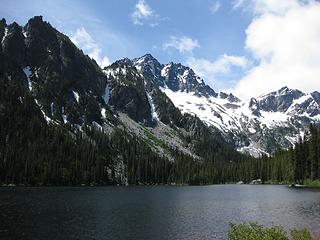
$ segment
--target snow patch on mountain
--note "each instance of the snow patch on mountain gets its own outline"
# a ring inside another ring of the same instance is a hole
[[[146,93],[148,100],[151,110],[151,114],[153,119],[157,121],[159,121],[159,117],[156,111],[155,106],[153,102],[153,100],[151,96],[147,91]]]
[[[164,66],[161,71],[161,76],[164,77],[168,76],[168,73],[171,66],[171,64],[168,64],[164,65]],[[140,68],[141,70],[141,67]]]
[[[63,122],[65,125],[68,121],[67,120],[67,115],[63,114],[62,115]]]
[[[108,104],[108,103],[110,96],[110,91],[108,83],[107,82],[105,89],[105,93],[104,91],[103,98],[105,103]]]
[[[293,102],[291,106],[292,107],[296,105],[299,105],[311,98],[313,97],[309,94],[308,94],[306,95],[305,95],[297,99],[293,100]]]
[[[5,27],[5,30],[4,35],[1,41],[1,45],[3,46],[5,38],[7,37],[8,33],[8,27]]]
[[[236,137],[242,135],[247,139],[248,143],[241,143],[241,140],[236,140],[239,147],[237,149],[242,152],[246,152],[254,156],[258,156],[262,154],[266,154],[269,152],[261,144],[262,139],[268,135],[272,138],[272,132],[281,129],[286,133],[282,136],[276,136],[275,142],[278,141],[280,145],[287,141],[286,147],[295,144],[306,128],[307,124],[303,125],[302,121],[299,117],[305,117],[311,121],[320,122],[320,115],[312,116],[305,111],[309,108],[302,108],[303,112],[298,115],[292,114],[293,106],[306,103],[309,99],[311,95],[304,95],[294,101],[287,112],[275,111],[265,111],[260,109],[259,102],[264,96],[257,99],[251,99],[250,101],[231,103],[227,98],[198,96],[197,94],[178,91],[175,92],[168,88],[160,88],[172,101],[176,107],[180,109],[182,113],[187,113],[194,114],[207,124],[216,127],[226,136],[231,133]],[[312,106],[313,101],[307,106]],[[278,95],[284,95],[283,91]]]
[[[31,74],[31,70],[29,66],[28,66],[24,68],[23,71],[27,77],[28,85],[29,90],[32,91],[32,83],[30,79]]]
[[[259,157],[257,156],[261,156],[261,154],[263,154],[269,156],[269,153],[266,152],[261,150],[261,145],[260,147],[257,143],[253,142],[254,143],[250,143],[249,146],[245,146],[238,148],[237,147],[237,151],[248,154],[252,156]]]
[[[52,121],[52,120],[49,116],[48,117],[44,111],[42,106],[37,99],[34,99],[34,100],[36,104],[39,108],[43,116],[47,123],[53,122]]]
[[[108,69],[110,68],[103,70],[104,74],[109,77],[113,77],[113,79],[116,75],[115,76],[115,71],[112,69]]]
[[[79,95],[76,91],[72,91],[75,99],[77,102],[78,104],[79,102]]]
[[[22,32],[22,33],[25,38],[29,37],[27,36],[27,32],[23,27]]]
[[[106,109],[105,108],[101,108],[101,116],[104,118],[106,118]]]
[[[289,116],[286,114],[279,112],[272,112],[260,111],[261,116],[259,119],[262,125],[264,125],[269,129],[275,126],[277,126],[282,124],[285,122],[287,122],[290,116]]]
[[[181,92],[179,91],[175,92],[168,88],[159,88],[169,97],[176,107],[180,109],[182,113],[189,113],[194,115],[198,117],[209,125],[212,125],[221,130],[224,131],[226,127],[229,127],[232,122],[236,122],[231,113],[235,110],[231,109],[223,105],[228,103],[228,101],[224,99],[220,99],[212,97],[201,97],[197,96],[194,92]]]

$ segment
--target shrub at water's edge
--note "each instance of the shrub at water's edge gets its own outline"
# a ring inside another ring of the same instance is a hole
[[[264,227],[256,223],[250,223],[248,224],[230,224],[230,228],[228,234],[228,239],[231,240],[290,240],[312,240],[310,232],[306,229],[296,230],[298,229],[292,229],[290,232],[290,237],[287,233],[281,226]]]
[[[315,180],[307,179],[304,181],[304,185],[311,187],[320,187],[320,179]]]

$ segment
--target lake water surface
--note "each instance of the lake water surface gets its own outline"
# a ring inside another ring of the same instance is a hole
[[[0,188],[0,239],[55,239],[59,240],[82,239],[102,239],[130,239],[134,240],[145,239],[166,239],[170,240],[181,239],[226,239],[228,226],[230,222],[236,223],[254,221],[266,225],[281,225],[286,228],[299,227],[307,227],[320,237],[320,191],[309,189],[292,189],[284,186],[252,185],[214,185],[206,186],[168,187],[163,186],[145,187],[54,187],[32,188]]]

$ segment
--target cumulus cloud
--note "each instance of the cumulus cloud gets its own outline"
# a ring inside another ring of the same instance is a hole
[[[174,36],[170,36],[170,39],[166,42],[163,45],[163,49],[166,50],[169,48],[173,48],[177,49],[180,53],[191,53],[195,48],[199,48],[200,46],[197,40],[186,36],[179,36],[181,37]]]
[[[137,4],[135,5],[135,9],[131,16],[134,24],[139,25],[143,25],[143,20],[148,18],[152,16],[153,15],[153,11],[147,3],[143,0],[139,0]]]
[[[85,29],[84,27],[77,29],[75,34],[70,38],[72,42],[76,45],[86,53],[97,62],[100,66],[102,68],[106,66],[110,65],[111,62],[107,56],[101,56],[102,54],[101,55],[102,50],[101,49],[91,36]]]
[[[212,86],[216,86],[217,84],[217,80],[216,82],[217,77],[226,74],[230,73],[232,67],[238,67],[242,69],[246,68],[247,67],[249,63],[247,59],[243,56],[235,56],[224,54],[214,61],[210,61],[206,59],[201,58],[197,58],[191,57],[187,59],[187,65],[191,67],[197,74],[206,80],[208,84]]]
[[[255,16],[246,30],[246,48],[251,53],[257,64],[248,70],[247,74],[238,82],[234,88],[235,93],[242,98],[249,98],[252,94],[259,95],[286,86],[308,92],[320,89],[320,3],[315,1],[311,1],[285,0],[281,1],[273,0],[250,0],[251,10]],[[235,6],[240,8],[243,3],[249,1],[238,0]]]
[[[219,10],[221,6],[221,5],[220,1],[216,1],[210,6],[210,10],[212,14],[214,14],[219,11]]]
[[[131,18],[134,25],[139,25],[141,26],[145,24],[145,23],[149,23],[147,24],[152,27],[158,26],[160,21],[164,20],[166,18],[161,18],[159,14],[158,14],[149,6],[145,0],[139,0],[135,5],[133,13],[131,14]]]

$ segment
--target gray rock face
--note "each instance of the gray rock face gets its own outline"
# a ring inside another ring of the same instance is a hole
[[[133,65],[131,60],[127,59],[123,59],[115,62],[112,65],[105,68],[104,71],[108,79],[109,86],[110,92],[109,100],[109,104],[114,110],[126,113],[129,117],[138,122],[148,124],[152,123],[151,110],[145,88],[145,79],[139,74],[137,70]]]

